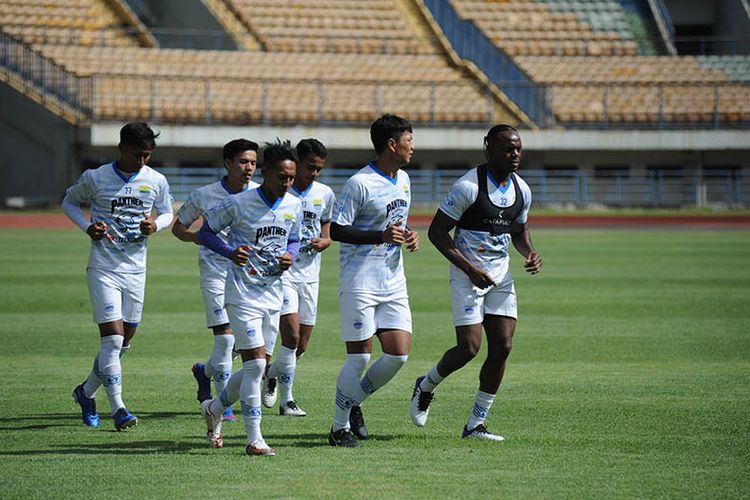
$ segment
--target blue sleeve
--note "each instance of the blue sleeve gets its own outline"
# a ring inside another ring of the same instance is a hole
[[[231,260],[231,257],[234,249],[220,238],[210,227],[207,221],[205,221],[199,231],[198,236],[201,243],[203,245],[215,252]]]
[[[299,241],[295,241],[289,240],[287,244],[286,251],[290,253],[292,257],[292,260],[296,259],[297,256],[299,252],[300,247],[300,243]]]

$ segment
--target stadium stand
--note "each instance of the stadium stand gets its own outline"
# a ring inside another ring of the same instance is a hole
[[[299,0],[280,2],[272,0],[226,0],[231,8],[244,23],[258,33],[259,38],[268,51],[368,53],[412,53],[430,54],[435,52],[435,46],[430,41],[415,37],[408,27],[404,17],[391,0],[322,0],[314,2]]]
[[[4,0],[0,5],[0,25],[3,31],[10,35],[18,37],[30,44],[48,44],[94,46],[104,45],[111,46],[155,46],[155,40],[124,3],[116,3],[114,8],[108,3],[102,0]]]
[[[384,110],[403,113],[417,122],[480,124],[499,120],[530,125],[528,118],[502,92],[504,86],[512,93],[513,81],[492,82],[474,67],[449,55],[438,26],[429,22],[418,0],[322,0],[318,2],[259,0],[212,0],[204,2],[243,50],[162,49],[124,0],[9,0],[0,4],[3,33],[17,38],[79,80],[91,120],[126,120],[140,118],[176,123],[314,123],[367,121]],[[531,79],[521,84],[545,87],[554,122],[535,115],[541,126],[680,124],[699,126],[743,123],[748,117],[750,63],[747,56],[641,56],[627,15],[618,0],[453,0],[458,15],[473,22]]]
[[[656,123],[662,126],[677,123],[698,125],[722,122],[731,124],[746,121],[749,113],[750,87],[737,81],[742,81],[744,57],[728,57],[656,56],[640,55],[624,11],[619,2],[612,0],[598,0],[587,2],[555,0],[506,0],[501,2],[484,0],[455,0],[454,4],[460,15],[475,22],[497,46],[514,56],[514,61],[537,83],[548,87],[552,110],[557,122],[568,125],[595,123],[617,125]]]

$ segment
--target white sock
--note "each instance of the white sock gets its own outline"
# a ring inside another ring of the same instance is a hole
[[[242,375],[242,380],[240,388],[240,396],[243,419],[247,434],[247,440],[248,444],[258,439],[262,439],[260,427],[262,413],[261,410],[261,381],[266,365],[266,361],[264,357],[243,362]]]
[[[466,425],[467,429],[471,430],[479,425],[484,423],[487,417],[489,411],[494,401],[495,395],[478,390],[476,394],[475,401],[471,411]]]
[[[333,427],[334,431],[344,428],[350,428],[349,419],[351,407],[355,402],[354,397],[359,389],[359,381],[360,377],[371,357],[369,353],[346,354],[346,359],[338,375],[336,386],[335,408]]]
[[[222,392],[232,374],[232,351],[234,344],[234,335],[214,335],[214,348],[211,356],[206,366],[210,365],[212,370],[216,392],[218,395]]]
[[[92,369],[83,385],[83,394],[88,398],[94,398],[98,388],[103,384],[99,376],[100,371],[99,368],[99,353],[98,351],[93,363]]]
[[[268,371],[268,376],[274,378],[278,378],[279,396],[281,405],[285,404],[289,401],[293,401],[292,390],[296,367],[296,349],[291,349],[282,345],[280,349],[275,362],[270,367]]]
[[[408,355],[397,356],[384,353],[372,364],[361,380],[357,391],[354,398],[356,404],[360,404],[378,389],[384,386],[387,382],[391,380],[408,359]]]
[[[240,390],[243,374],[243,370],[241,369],[231,375],[224,388],[211,403],[209,410],[214,415],[222,414],[226,409],[228,407],[234,404],[240,398]]]
[[[101,348],[98,355],[98,359],[99,371],[98,375],[101,380],[110,402],[111,411],[113,415],[120,408],[125,406],[122,399],[122,380],[120,358],[120,353],[124,338],[119,335],[111,335],[101,338]]]
[[[420,384],[420,389],[425,392],[433,392],[439,383],[445,379],[439,373],[437,369],[437,363],[429,371],[425,377]]]

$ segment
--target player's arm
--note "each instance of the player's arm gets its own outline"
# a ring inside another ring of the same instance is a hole
[[[428,238],[437,249],[453,264],[464,272],[475,286],[483,289],[495,284],[489,275],[469,262],[459,250],[450,234],[458,222],[450,217],[439,209],[438,209],[430,225],[428,232]]]
[[[164,229],[172,224],[173,218],[173,211],[172,207],[173,199],[169,186],[165,178],[160,188],[158,197],[154,205],[156,213],[156,217],[153,216],[151,211],[143,213],[144,218],[140,223],[140,229],[141,233],[148,236]]]
[[[180,221],[179,217],[176,217],[171,229],[172,234],[180,240],[186,242],[191,242],[200,245],[200,240],[198,235],[198,231],[192,231],[184,224]]]
[[[317,252],[321,252],[326,249],[330,246],[332,242],[330,234],[331,221],[328,221],[321,224],[321,233],[319,237],[310,240],[310,244]]]
[[[331,238],[336,241],[353,244],[379,244],[383,243],[402,244],[406,241],[406,230],[399,225],[394,224],[390,225],[383,231],[373,230],[363,230],[357,229],[351,226],[340,225],[332,221],[330,230]]]
[[[540,254],[534,248],[531,239],[527,224],[521,224],[515,223],[511,225],[511,239],[516,250],[525,257],[524,267],[528,273],[535,274],[541,271],[542,261]]]
[[[92,196],[92,190],[88,184],[89,175],[85,172],[73,186],[69,187],[61,204],[64,212],[70,220],[88,234],[91,239],[97,241],[102,239],[106,235],[107,226],[104,221],[96,221],[92,223],[90,219],[86,217],[81,207],[82,202],[91,200]]]
[[[418,232],[412,229],[407,226],[404,233],[405,237],[405,241],[404,242],[410,252],[415,252],[419,249],[420,243],[420,237]]]
[[[201,245],[198,235],[199,228],[194,231],[189,230],[201,216],[201,211],[197,200],[199,197],[197,191],[193,191],[184,202],[178,211],[171,229],[172,234],[181,241],[190,242]]]
[[[242,245],[236,248],[233,248],[221,239],[216,232],[210,226],[208,221],[204,221],[202,226],[198,233],[199,243],[205,246],[215,252],[234,262],[237,266],[242,266],[247,265],[250,248],[248,245]]]

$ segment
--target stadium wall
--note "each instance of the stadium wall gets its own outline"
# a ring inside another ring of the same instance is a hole
[[[0,185],[0,204],[20,207],[46,204],[59,202],[72,177],[77,171],[78,154],[76,150],[77,138],[76,128],[72,125],[4,83],[0,83],[0,149],[3,153],[0,157],[0,170],[3,176],[3,181]]]

